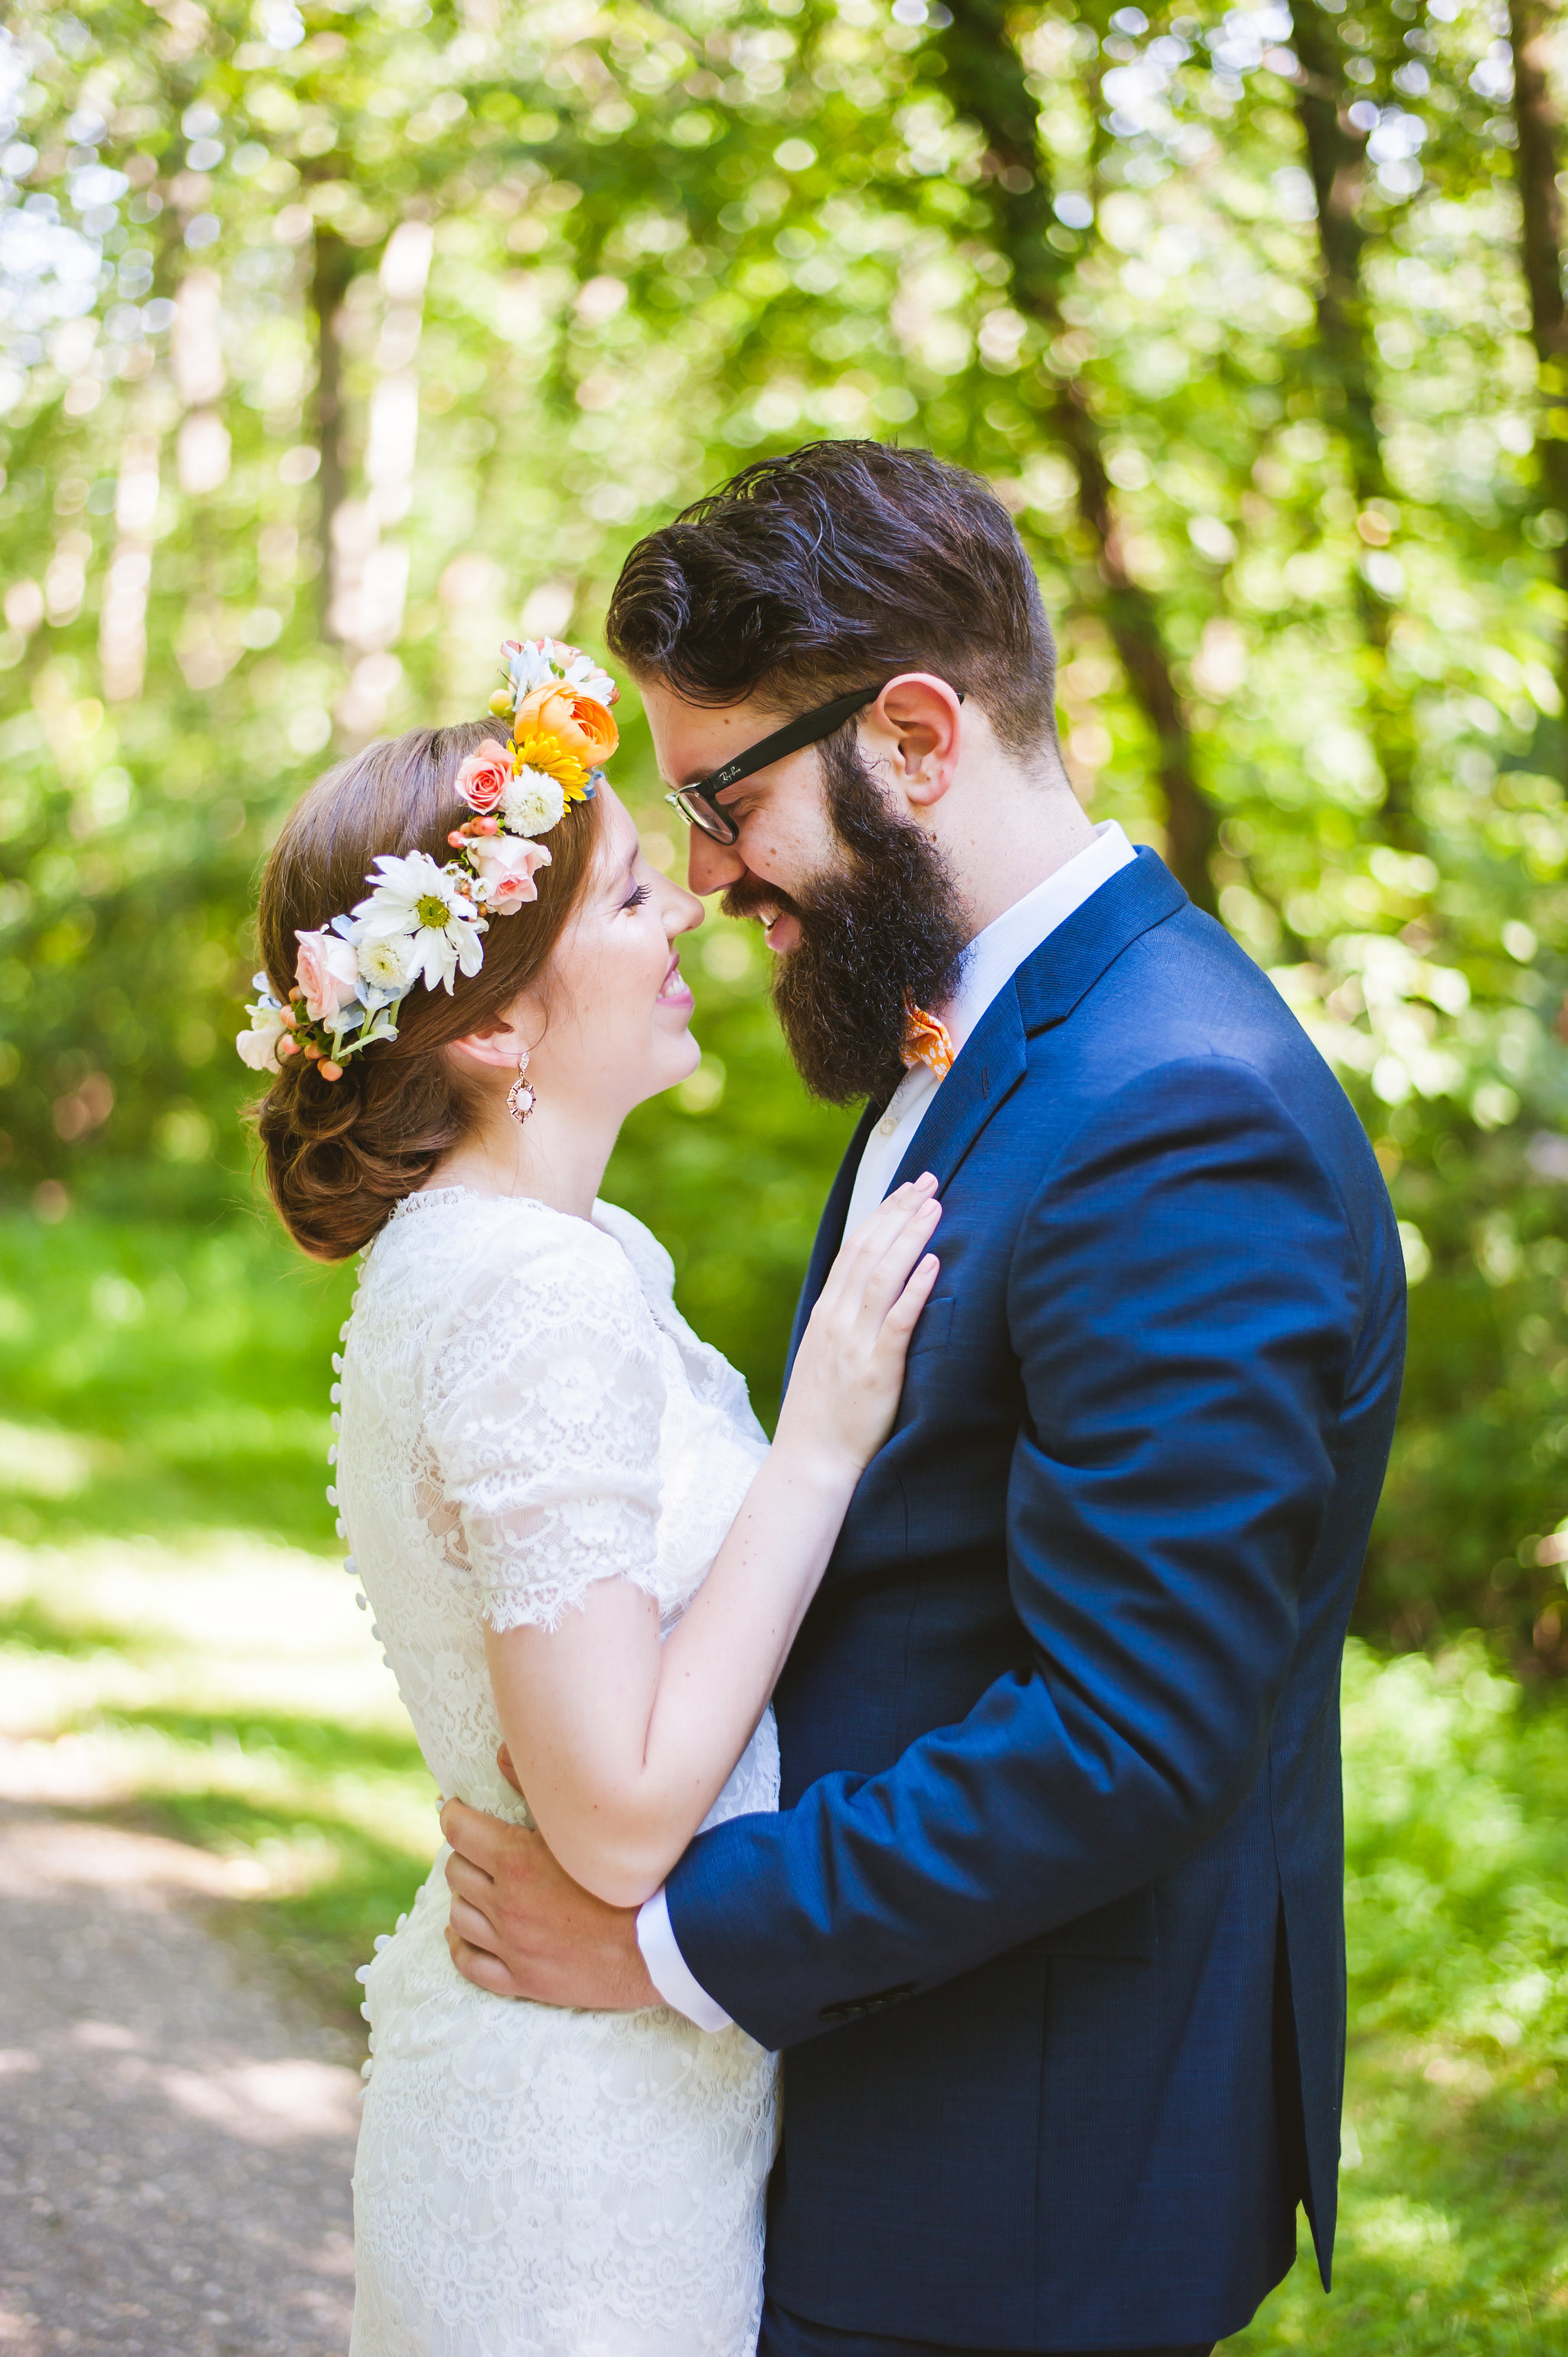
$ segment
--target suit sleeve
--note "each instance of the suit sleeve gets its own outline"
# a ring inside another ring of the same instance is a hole
[[[1251,1068],[1205,1058],[1145,1075],[1098,1110],[1059,1155],[1021,1226],[1010,1277],[1008,1315],[1026,1403],[1009,1474],[1007,1521],[1011,1597],[1028,1640],[1028,1666],[993,1684],[961,1722],[927,1733],[878,1776],[827,1775],[777,1817],[745,1816],[697,1837],[671,1876],[667,1893],[675,1936],[694,1976],[759,2042],[779,2049],[817,2035],[865,2000],[923,1991],[1142,1886],[1199,1846],[1237,1809],[1255,1779],[1295,1641],[1299,1591],[1322,1527],[1334,1480],[1332,1451],[1358,1325],[1357,1260],[1343,1203],[1285,1107]]]

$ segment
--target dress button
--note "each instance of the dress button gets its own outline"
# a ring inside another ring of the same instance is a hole
[[[883,1116],[877,1125],[879,1133],[885,1136],[892,1136],[898,1125],[898,1121],[897,1116],[890,1113]]]

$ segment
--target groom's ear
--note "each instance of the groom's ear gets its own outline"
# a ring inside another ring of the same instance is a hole
[[[873,761],[886,761],[893,782],[913,808],[927,809],[939,802],[950,789],[957,765],[963,724],[959,694],[947,682],[929,673],[906,673],[888,682],[866,716],[867,751]]]

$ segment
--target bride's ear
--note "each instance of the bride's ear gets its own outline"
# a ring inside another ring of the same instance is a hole
[[[447,1045],[471,1061],[489,1068],[503,1069],[515,1075],[523,1054],[531,1052],[531,1044],[516,1013],[510,1018],[499,1021],[494,1028],[483,1033],[471,1033],[450,1041]]]

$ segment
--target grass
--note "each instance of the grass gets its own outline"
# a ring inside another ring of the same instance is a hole
[[[1348,1654],[1345,1683],[1350,2049],[1336,2288],[1326,2300],[1316,2286],[1305,2233],[1296,2268],[1249,2330],[1225,2345],[1237,2357],[1289,2350],[1394,2357],[1568,2350],[1568,1706],[1555,1691],[1537,1699],[1494,1672],[1477,1640],[1439,1657],[1380,1662],[1358,1644]]]
[[[331,1541],[332,1523],[324,1502],[328,1428],[328,1360],[353,1293],[353,1268],[324,1270],[304,1261],[262,1217],[233,1219],[207,1232],[74,1216],[54,1227],[19,1215],[0,1221],[0,1535],[29,1543],[92,1532],[160,1534],[212,1526],[252,1529],[311,1545]]]
[[[55,1229],[18,1218],[0,1230],[0,1758],[10,1784],[239,1858],[251,1894],[231,1910],[339,2020],[355,2018],[354,1969],[408,1902],[436,1846],[433,1787],[335,1548],[325,1501],[328,1365],[352,1280],[304,1268],[258,1223],[206,1232],[109,1225],[75,1215]],[[1325,2299],[1306,2253],[1229,2357],[1568,2351],[1568,1695],[1522,1690],[1494,1672],[1477,1639],[1438,1658],[1382,1661],[1352,1645],[1345,1684],[1351,2002],[1350,2063],[1336,2287]]]

